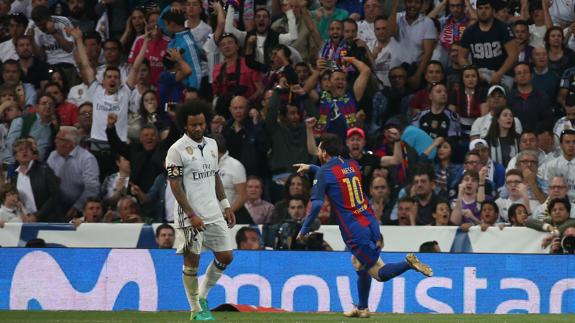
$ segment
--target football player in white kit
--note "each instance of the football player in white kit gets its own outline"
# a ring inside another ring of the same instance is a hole
[[[177,112],[177,124],[186,133],[168,149],[166,160],[169,183],[177,203],[174,210],[176,233],[175,245],[178,252],[184,255],[183,276],[183,283],[192,312],[191,320],[214,320],[207,304],[207,294],[221,276],[226,267],[232,260],[232,241],[229,229],[235,225],[235,216],[226,197],[223,184],[218,174],[218,148],[214,139],[204,137],[207,124],[210,120],[210,105],[198,100],[192,100],[180,106]],[[208,267],[201,285],[198,284],[197,272],[202,246],[214,251],[214,260]]]

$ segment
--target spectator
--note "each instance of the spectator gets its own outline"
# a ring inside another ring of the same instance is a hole
[[[223,129],[222,133],[227,143],[230,156],[240,161],[245,168],[247,176],[252,175],[264,176],[267,172],[267,153],[269,145],[268,141],[265,135],[265,130],[263,126],[248,117],[248,102],[246,98],[241,96],[236,96],[231,102],[229,108],[232,117],[226,124]]]
[[[481,205],[481,211],[480,216],[481,224],[480,222],[481,231],[486,231],[490,227],[494,226],[498,222],[499,218],[499,210],[497,204],[492,201],[484,201]],[[515,204],[510,207],[510,209],[519,206],[524,206],[521,204]]]
[[[90,136],[92,124],[93,107],[91,102],[83,102],[78,108],[78,128],[80,132],[81,140],[81,146],[87,149],[89,145],[88,141]]]
[[[131,190],[130,174],[131,172],[130,161],[118,154],[116,156],[116,164],[119,171],[106,177],[102,183],[100,191],[101,191],[100,195],[107,206],[115,206],[118,200],[122,197],[132,193]]]
[[[381,128],[384,122],[399,114],[407,115],[409,108],[409,104],[413,98],[413,94],[407,86],[407,81],[408,77],[407,72],[402,66],[391,67],[388,74],[390,85],[390,87],[384,87],[384,89],[376,93],[374,97],[374,103],[373,101],[374,110],[384,105],[385,111],[380,114],[381,123],[377,124]],[[384,99],[387,102],[383,102]]]
[[[108,39],[103,42],[103,47],[102,45],[104,63],[97,66],[96,71],[96,77],[97,81],[101,83],[103,80],[105,71],[109,67],[116,67],[120,72],[120,79],[122,83],[127,79],[129,67],[127,63],[123,62],[122,55],[123,49],[123,45],[119,40],[115,39]]]
[[[434,25],[432,20],[421,13],[423,2],[422,0],[407,0],[405,3],[405,12],[397,13],[399,0],[394,0],[392,6],[388,21],[390,29],[390,33],[397,39],[402,48],[402,56],[401,60],[410,66],[408,74],[410,75],[408,82],[409,86],[413,89],[418,89],[425,69],[430,62],[437,39],[437,30]]]
[[[456,225],[460,225],[463,223],[480,224],[480,205],[485,199],[485,177],[487,172],[487,168],[483,167],[479,174],[473,170],[465,172],[459,184],[458,196],[453,205],[453,211],[450,218],[452,223]]]
[[[105,218],[104,216],[102,202],[99,198],[95,197],[88,197],[82,211],[82,216],[74,218],[70,222],[75,225],[78,226],[83,223],[99,223],[103,222]]]
[[[27,215],[24,214],[24,209],[22,204],[19,198],[19,193],[17,188],[13,185],[5,185],[0,193],[0,200],[2,204],[0,206],[0,228],[4,227],[5,223],[19,223],[26,222],[28,219]]]
[[[113,222],[118,223],[143,223],[144,221],[140,214],[140,210],[138,205],[133,197],[129,196],[121,197],[117,204],[117,209],[116,207],[118,218]]]
[[[549,62],[547,53],[544,47],[535,47],[532,53],[532,63],[533,67],[532,78],[532,82],[533,88],[538,89],[542,92],[547,94],[550,103],[554,108],[556,116],[558,114],[557,103],[559,86],[561,79],[557,73],[549,69]]]
[[[150,82],[156,89],[159,85],[160,75],[163,70],[163,59],[167,52],[167,49],[170,38],[163,34],[158,25],[159,12],[152,10],[146,13],[147,18],[146,31],[150,33],[150,38],[143,57],[150,63]],[[130,52],[128,59],[128,64],[133,64],[138,53],[142,50],[146,37],[146,34],[136,37]]]
[[[493,85],[502,83],[510,89],[513,84],[513,80],[508,74],[518,58],[518,46],[511,28],[503,22],[494,18],[494,11],[493,0],[478,0],[476,4],[478,22],[473,24],[466,29],[462,37],[461,42],[462,46],[459,52],[460,65],[469,65],[468,57],[471,51],[471,63],[479,68],[479,72],[483,78]]]
[[[397,224],[397,220],[393,221],[391,219],[391,214],[393,210],[395,202],[392,196],[391,189],[386,178],[379,176],[374,178],[370,181],[369,194],[370,197],[369,202],[379,223],[383,225],[392,225]]]
[[[200,51],[191,30],[185,28],[185,23],[186,19],[182,13],[171,10],[170,5],[164,9],[160,17],[168,34],[173,36],[167,47],[169,48],[175,48],[178,50],[183,50],[182,56],[187,64],[192,68],[192,72],[184,81],[184,85],[188,87],[192,87],[196,89],[200,89],[202,74],[200,63]]]
[[[551,18],[549,10],[550,2],[549,0],[538,1],[530,2],[529,7],[529,15],[533,21],[533,24],[529,25],[530,40],[529,44],[535,48],[544,46],[544,38],[547,30],[553,26],[553,22]]]
[[[545,48],[547,49],[549,60],[549,68],[554,71],[559,75],[563,75],[563,72],[569,67],[573,66],[575,62],[575,52],[565,46],[565,38],[561,27],[555,26],[547,29],[544,40],[545,42]]]
[[[269,103],[268,111],[265,118],[265,129],[271,144],[271,151],[269,154],[269,165],[272,176],[277,178],[289,176],[294,170],[292,165],[300,163],[307,163],[310,159],[306,145],[308,140],[313,140],[313,132],[306,130],[306,125],[301,121],[304,116],[308,118],[315,116],[317,112],[314,103],[307,98],[300,99],[300,95],[303,91],[297,91],[295,87],[291,89],[283,86],[281,89],[274,89],[271,97]],[[299,111],[302,104],[305,108],[305,115]],[[287,96],[287,102],[282,102],[282,97]],[[293,100],[289,100],[290,96]]]
[[[215,66],[213,71],[212,84],[213,94],[223,101],[217,105],[223,107],[236,95],[244,96],[250,100],[254,100],[262,94],[263,88],[262,78],[261,74],[246,65],[246,59],[240,56],[239,50],[240,48],[237,38],[231,34],[226,34],[220,40],[218,45],[223,57],[223,62]],[[222,110],[216,109],[217,113],[222,114]],[[223,115],[228,116],[224,111]]]
[[[444,78],[445,76],[443,66],[439,61],[430,61],[424,70],[424,79],[426,82],[425,87],[424,87],[416,92],[415,93],[410,103],[410,114],[416,114],[424,110],[430,109],[431,101],[431,89],[437,84],[444,82]]]
[[[472,66],[468,66],[462,69],[462,82],[453,84],[449,93],[449,100],[448,104],[455,107],[455,112],[460,116],[460,120],[462,132],[463,135],[467,136],[469,135],[473,124],[476,119],[487,113],[487,111],[482,111],[482,107],[487,107],[481,103],[485,100],[486,93],[485,89],[479,84],[480,80],[479,73],[476,67]]]
[[[404,196],[398,200],[397,208],[397,212],[396,216],[397,216],[398,225],[403,226],[410,226],[416,225],[416,220],[418,212],[418,206],[417,201],[413,198],[408,196]],[[392,221],[393,219],[393,213],[392,215]]]
[[[482,138],[485,138],[492,123],[492,119],[495,114],[496,109],[498,108],[507,106],[506,90],[501,85],[492,85],[487,92],[487,100],[484,107],[482,107],[481,111],[488,111],[488,113],[483,116],[476,119],[472,125],[470,136],[471,140]],[[514,118],[515,124],[515,133],[522,133],[522,128],[519,119]]]
[[[222,135],[217,134],[212,137],[216,140],[218,148],[218,161],[219,169],[218,173],[222,181],[227,198],[231,204],[232,212],[237,213],[242,208],[246,200],[246,174],[245,167],[236,159],[230,156],[227,147],[227,143]],[[243,224],[237,214],[236,213],[237,224]]]
[[[530,45],[530,34],[528,22],[525,20],[516,20],[513,25],[513,29],[516,39],[518,43],[518,58],[517,63],[523,63],[530,64],[532,61],[532,52],[534,47]]]
[[[69,16],[68,18],[73,25],[80,28],[82,32],[89,32],[95,30],[95,22],[96,18],[94,12],[88,8],[90,4],[85,0],[72,0],[62,4],[67,6]]]
[[[23,82],[22,78],[22,74],[19,63],[15,60],[10,59],[5,61],[2,66],[2,79],[4,84],[14,87],[16,91],[18,104],[22,107],[28,107],[32,106],[36,103],[37,97],[37,92],[32,84]]]
[[[291,174],[287,179],[284,184],[284,198],[280,201],[275,204],[271,224],[278,224],[288,217],[287,210],[289,201],[291,197],[300,195],[307,199],[310,195],[310,184],[306,178],[297,174]]]
[[[515,205],[511,205],[508,211],[508,217],[512,227],[521,227],[525,226],[525,221],[528,219],[529,215],[527,210],[524,205],[520,204],[513,204]]]
[[[270,28],[270,15],[266,8],[259,8],[255,10],[255,19],[254,17],[255,28],[249,32],[238,30],[233,24],[233,16],[236,9],[232,6],[228,6],[225,22],[225,32],[233,34],[240,44],[244,44],[252,36],[261,37],[258,41],[259,45],[255,55],[255,60],[260,63],[270,65],[272,49],[279,44],[288,45],[298,39],[298,33],[295,16],[291,8],[286,13],[288,20],[288,32],[281,35]],[[319,28],[321,34],[321,25]]]
[[[165,126],[163,122],[164,117],[169,111],[162,111],[158,103],[157,93],[154,89],[149,89],[144,91],[139,99],[137,106],[137,112],[129,112],[128,131],[128,137],[131,143],[139,141],[139,136],[141,131],[144,126],[149,125],[154,125],[159,132],[165,130]],[[172,106],[168,105],[168,110]],[[133,91],[137,93],[137,90]]]
[[[173,227],[168,224],[164,223],[160,225],[156,228],[155,238],[156,243],[160,249],[172,249],[175,241],[175,231]]]
[[[419,250],[420,253],[438,253],[442,252],[439,245],[437,241],[427,241],[429,242],[425,242],[420,245]]]
[[[78,110],[77,106],[69,102],[65,101],[66,97],[59,83],[52,82],[45,85],[44,92],[49,95],[54,99],[56,106],[55,110],[59,118],[59,124],[63,126],[77,126],[78,122]]]
[[[247,198],[244,207],[246,208],[255,224],[268,224],[272,222],[272,218],[274,210],[274,205],[262,199],[263,189],[263,182],[262,178],[255,176],[251,176],[247,178],[246,188],[246,192]]]
[[[541,203],[545,201],[548,190],[548,186],[546,181],[538,175],[538,158],[537,151],[531,150],[524,150],[517,155],[517,164],[515,168],[521,171],[525,181],[528,186],[530,199],[534,199]],[[507,192],[502,188],[500,196],[505,197],[507,196]]]
[[[35,25],[33,30],[35,41],[40,47],[43,55],[49,65],[63,69],[67,80],[72,84],[76,84],[77,76],[73,52],[74,46],[74,41],[67,29],[73,27],[68,18],[60,16],[52,16],[48,7],[40,5],[35,7],[32,11],[31,17]]]
[[[453,151],[452,144],[444,139],[443,137],[437,137],[424,153],[422,157],[427,156],[433,149],[437,148],[437,154],[435,159],[431,160],[435,172],[436,180],[436,190],[444,194],[452,195],[449,191],[451,187],[455,186],[456,180],[462,172],[462,166],[453,162],[452,163],[453,155]]]
[[[473,140],[469,147],[472,148],[466,155],[463,167],[463,172],[461,172],[457,178],[455,183],[459,182],[464,173],[470,170],[475,170],[478,174],[483,167],[487,167],[488,171],[486,175],[485,190],[486,195],[495,196],[496,191],[504,182],[505,168],[501,165],[490,159],[489,154],[489,148],[484,140],[480,141]],[[451,195],[452,190],[454,192],[458,191],[458,187],[454,185],[450,187],[450,198],[458,195]]]
[[[568,195],[570,199],[575,199],[575,169],[573,169],[572,161],[575,156],[575,130],[571,129],[566,129],[561,132],[559,139],[561,152],[561,155],[548,161],[545,166],[545,178],[550,179],[556,176],[560,176],[564,178],[566,182],[568,190]]]
[[[54,172],[60,179],[60,188],[62,199],[61,209],[66,220],[69,221],[77,216],[79,212],[83,209],[87,197],[97,196],[100,188],[98,163],[93,155],[83,148],[79,147],[80,139],[79,131],[75,128],[63,125],[60,129],[55,139],[56,146],[56,150],[52,152],[48,158],[47,163]]]
[[[34,48],[33,39],[28,36],[19,36],[15,41],[17,57],[20,69],[22,73],[22,79],[23,83],[28,83],[33,85],[37,89],[44,89],[50,78],[49,69],[50,71],[49,65],[42,60],[39,59],[34,56]]]
[[[54,113],[55,103],[54,99],[48,95],[43,95],[39,97],[36,113],[29,113],[15,119],[11,122],[9,131],[6,137],[6,144],[8,149],[4,157],[4,162],[13,162],[13,157],[11,149],[14,142],[19,138],[24,138],[31,137],[37,142],[37,150],[40,160],[44,160],[51,149],[56,131],[56,127],[54,123],[55,117]]]
[[[64,222],[64,218],[60,215],[60,186],[57,178],[51,168],[33,158],[37,155],[32,141],[25,139],[18,139],[13,145],[13,149],[18,166],[10,180],[16,185],[23,208],[29,222]]]
[[[538,163],[537,167],[539,168],[537,171],[537,176],[544,177],[544,175],[542,172],[542,166],[546,163],[548,158],[545,152],[538,148],[537,139],[537,134],[533,131],[526,131],[520,134],[519,141],[519,152],[530,150],[537,154]],[[506,171],[517,167],[517,162],[518,154],[510,160],[507,166]]]
[[[441,137],[454,140],[460,136],[461,132],[459,117],[455,112],[447,108],[448,98],[446,86],[440,83],[431,86],[429,95],[431,102],[430,109],[419,112],[413,119],[412,123],[415,127],[420,128],[430,135],[431,138],[436,138]]]
[[[236,234],[235,239],[236,239],[237,249],[242,250],[259,250],[263,249],[258,229],[251,227],[246,226],[239,229]]]
[[[514,123],[514,113],[510,108],[504,107],[495,109],[495,114],[485,139],[489,145],[491,150],[490,154],[495,162],[497,162],[503,165],[507,165],[511,159],[518,153],[518,144],[519,134],[515,131],[516,127]]]
[[[288,45],[293,47],[300,55],[303,62],[314,62],[317,58],[317,52],[322,42],[321,36],[318,31],[311,15],[307,7],[305,6],[306,2],[299,1],[283,0],[281,6],[283,13],[282,17],[271,24],[271,30],[273,30],[281,35],[289,32],[289,22],[290,24],[288,13],[290,9],[292,9],[296,20],[297,30],[297,39],[287,44]],[[374,0],[369,0],[373,2]]]
[[[353,91],[348,91],[346,73],[339,68],[331,71],[329,79],[329,86],[327,90],[322,91],[319,107],[319,119],[315,131],[316,136],[326,132],[334,133],[345,140],[347,129],[355,126],[357,121],[357,114],[362,113],[358,105],[363,97],[367,86],[371,71],[367,65],[353,57],[344,57],[344,61],[354,66],[360,73],[354,82],[353,87]],[[314,72],[308,82],[315,86],[321,72],[329,68],[328,63],[324,60],[319,59],[317,64],[318,68]],[[307,83],[305,87],[309,87]]]
[[[320,58],[328,61],[332,61],[336,64],[341,66],[343,62],[343,58],[348,54],[350,44],[345,41],[343,32],[344,30],[344,24],[342,20],[335,20],[329,23],[329,39],[325,42],[320,51]]]
[[[376,40],[377,36],[376,34],[377,28],[374,23],[383,15],[382,6],[378,0],[366,0],[363,4],[364,19],[358,21],[358,36],[366,43],[370,43]]]
[[[159,160],[162,160],[161,155],[163,153],[159,148],[159,136],[158,131],[155,126],[149,124],[142,127],[140,131],[139,142],[135,142],[128,144],[124,143],[118,135],[118,128],[117,124],[118,116],[111,112],[108,116],[106,134],[112,150],[119,154],[131,163],[131,181],[145,192],[151,187],[157,175],[163,172],[163,167]]]
[[[469,1],[465,0],[444,0],[437,4],[433,10],[426,16],[432,19],[437,19],[441,11],[447,8],[446,15],[440,18],[439,19],[440,26],[439,39],[439,45],[436,49],[441,62],[445,65],[447,65],[447,60],[453,44],[459,42],[466,28],[477,20],[476,14]]]
[[[322,250],[326,251],[331,249],[323,239],[323,234],[315,231],[319,230],[320,224],[319,219],[315,219],[310,226],[310,235],[301,241],[294,238],[297,234],[299,228],[303,223],[306,216],[306,206],[308,201],[302,196],[292,196],[288,202],[288,217],[280,225],[277,237],[278,242],[275,249],[286,250]]]
[[[390,74],[392,68],[401,64],[401,48],[399,44],[392,36],[389,31],[388,21],[384,18],[379,16],[373,21],[374,29],[371,33],[374,34],[374,38],[370,41],[367,44],[373,58],[373,69],[380,82],[382,82],[384,86],[391,86],[389,73]],[[379,2],[376,0],[367,0],[364,6],[368,6],[368,2],[375,3],[379,6]],[[362,37],[360,28],[360,38]]]
[[[569,217],[571,210],[571,202],[567,199],[556,198],[550,201],[548,205],[548,215],[549,213],[551,218],[543,221],[532,219],[528,219],[524,222],[526,227],[539,231],[551,233],[552,236],[557,237],[562,235],[567,228],[575,227],[575,219],[570,219]],[[549,245],[544,242],[543,247]]]
[[[534,210],[532,218],[537,220],[544,221],[550,219],[550,215],[548,212],[548,205],[551,200],[559,198],[562,199],[569,199],[567,194],[568,192],[568,188],[565,179],[561,176],[555,176],[550,178],[548,187],[549,193],[546,199],[540,204],[538,208]],[[571,210],[570,217],[575,219],[575,205],[571,201]]]
[[[373,172],[375,169],[380,167],[380,158],[371,153],[365,151],[366,139],[366,133],[360,128],[355,127],[347,130],[347,137],[345,142],[350,159],[354,160],[358,163],[360,170],[362,181],[362,188],[364,192],[367,192],[372,178]]]
[[[100,63],[100,58],[102,54],[102,50],[101,46],[102,44],[100,33],[93,31],[83,34],[83,41],[86,51],[88,58],[89,63],[91,67],[95,70],[97,69]],[[70,90],[68,94],[68,101],[72,102],[78,106],[85,102],[92,100],[92,99],[88,94],[88,86],[81,81],[80,84],[74,85]],[[81,65],[77,63],[78,67]]]
[[[519,63],[513,69],[515,76],[515,82],[517,86],[510,92],[508,103],[512,110],[514,115],[517,115],[522,125],[526,129],[535,129],[539,123],[543,123],[550,122],[554,116],[549,108],[550,103],[547,94],[533,87],[532,82],[531,71],[529,65],[525,63]]]
[[[432,213],[434,212],[438,199],[438,195],[434,192],[435,184],[435,175],[432,168],[426,165],[419,165],[417,170],[415,172],[411,189],[410,189],[412,197],[416,199],[417,203],[417,217],[411,220],[411,222],[420,225],[427,225],[433,222],[433,218]]]
[[[554,126],[553,131],[555,137],[555,141],[559,141],[561,134],[564,130],[571,129],[575,129],[575,93],[571,93],[566,99],[564,105],[565,116],[556,121]]]
[[[170,48],[167,52],[163,59],[163,64],[166,70],[162,72],[161,71],[159,83],[160,107],[166,107],[166,108],[175,103],[185,101],[184,93],[186,89],[182,81],[186,79],[193,71],[183,58],[180,52],[174,48]]]
[[[323,41],[327,41],[330,37],[329,36],[332,22],[345,19],[349,15],[347,11],[342,9],[336,8],[336,0],[320,0],[320,8],[312,12],[312,16]]]
[[[8,60],[17,60],[18,58],[16,47],[16,43],[18,39],[24,35],[29,22],[27,17],[23,13],[19,12],[14,12],[9,15],[8,20],[9,27],[8,30],[9,35],[9,39],[1,43],[0,44],[0,60],[2,63]]]
[[[550,251],[551,254],[571,254],[575,253],[575,249],[573,246],[575,235],[575,228],[569,226],[563,233],[562,237],[557,237],[553,236],[553,238],[551,242]]]
[[[528,192],[528,186],[524,182],[523,176],[521,171],[515,169],[507,172],[505,178],[505,186],[510,195],[506,198],[499,198],[495,201],[498,206],[500,213],[500,222],[509,222],[508,215],[508,210],[511,205],[516,204],[523,204],[527,209],[530,215],[540,204],[537,200],[529,199]]]
[[[145,17],[146,13],[144,8],[136,7],[132,11],[126,22],[126,26],[122,35],[120,39],[119,38],[120,42],[124,48],[129,48],[133,43],[136,37],[143,35],[146,31],[146,21]]]
[[[432,214],[433,220],[430,225],[435,226],[444,226],[453,225],[450,219],[452,212],[451,208],[448,201],[444,199],[440,199],[436,204],[435,208]]]

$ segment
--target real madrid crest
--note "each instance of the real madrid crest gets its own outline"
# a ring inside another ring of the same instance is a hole
[[[184,149],[186,150],[188,154],[193,155],[193,147],[189,146]]]
[[[176,177],[181,175],[180,172],[180,171],[179,167],[173,167],[172,170],[172,175]]]

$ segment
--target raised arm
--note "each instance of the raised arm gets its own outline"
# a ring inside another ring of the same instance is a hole
[[[394,152],[392,156],[385,156],[381,157],[380,162],[380,163],[382,167],[387,167],[401,164],[403,157],[401,146],[401,142],[402,141],[398,140],[394,143]]]
[[[176,72],[175,77],[176,81],[179,82],[185,79],[190,75],[191,75],[193,71],[182,56],[177,48],[171,48],[167,50],[167,51],[169,55],[167,56],[169,60],[171,60],[177,63],[178,64],[178,68]]]
[[[287,18],[288,22],[288,33],[280,34],[279,36],[279,40],[278,40],[280,44],[288,45],[290,44],[298,38],[298,32],[297,28],[296,19],[292,9],[290,8],[286,13]]]
[[[371,73],[370,68],[366,64],[359,60],[353,57],[345,57],[344,60],[352,64],[359,71],[359,75],[356,79],[353,86],[353,90],[356,101],[358,102],[362,99],[369,81]]]
[[[139,52],[134,60],[129,72],[128,76],[127,83],[130,88],[134,88],[137,82],[137,72],[145,57],[145,54],[148,48],[149,42],[151,38],[151,30],[146,30],[143,42]]]
[[[439,15],[441,11],[445,10],[448,0],[443,0],[436,6],[435,7],[432,11],[427,14],[428,17],[432,19],[436,19]]]
[[[542,0],[542,6],[544,21],[546,28],[549,29],[553,27],[553,23],[549,10],[550,3],[549,0]],[[569,37],[566,37],[567,41]]]
[[[388,19],[388,27],[389,33],[392,37],[396,37],[398,31],[397,20],[397,12],[399,4],[399,0],[393,0]]]
[[[209,4],[212,8],[213,8],[217,15],[217,23],[216,28],[213,33],[213,38],[216,44],[220,42],[219,41],[224,33],[226,17],[226,15],[219,1],[214,1]]]
[[[300,0],[297,5],[301,8],[301,15],[300,19],[304,22],[309,31],[309,37],[311,37],[312,42],[317,46],[321,45],[323,41],[322,42],[321,36],[315,24],[312,19],[309,11],[305,4],[308,3],[304,0]]]
[[[96,78],[95,76],[96,74],[94,69],[91,65],[83,42],[82,34],[81,30],[77,27],[67,29],[67,31],[75,40],[78,62],[82,79],[84,83],[89,86]]]
[[[225,20],[225,33],[230,33],[234,35],[238,40],[239,44],[243,47],[247,33],[246,31],[242,31],[238,29],[234,26],[234,18],[235,10],[233,6],[229,6],[227,10],[227,12]]]

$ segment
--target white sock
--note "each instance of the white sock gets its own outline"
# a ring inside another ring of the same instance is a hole
[[[184,265],[183,268],[182,277],[183,283],[188,301],[190,305],[192,311],[197,312],[201,311],[201,307],[199,303],[198,284],[197,267],[189,267]]]
[[[199,288],[199,298],[207,298],[207,295],[212,288],[217,282],[221,276],[227,265],[222,264],[215,259],[209,266],[206,271],[204,278]]]

